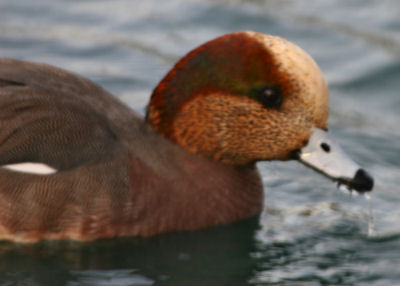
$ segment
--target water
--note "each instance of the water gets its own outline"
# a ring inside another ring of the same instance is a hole
[[[103,240],[95,243],[49,242],[33,245],[0,244],[0,285],[294,285],[400,285],[400,194],[398,185],[400,181],[400,112],[400,5],[397,0],[309,1],[254,0],[250,1],[230,0],[108,1],[0,0],[0,56],[44,62],[65,68],[90,78],[112,92],[142,114],[152,89],[178,58],[191,49],[205,41],[227,32],[249,29],[278,35],[297,43],[314,57],[326,76],[331,92],[330,128],[347,152],[375,176],[376,185],[372,198],[374,235],[368,235],[372,224],[368,200],[341,194],[331,182],[296,162],[259,163],[266,191],[265,209],[260,218],[191,233],[168,234],[148,239]]]

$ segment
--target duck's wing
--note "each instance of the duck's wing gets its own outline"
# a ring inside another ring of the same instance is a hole
[[[122,143],[119,138],[126,130],[126,121],[139,121],[137,115],[127,107],[108,93],[90,81],[79,76],[50,66],[7,59],[0,59],[0,165],[24,162],[38,162],[47,164],[59,170],[71,168],[88,161],[94,161],[109,155]]]

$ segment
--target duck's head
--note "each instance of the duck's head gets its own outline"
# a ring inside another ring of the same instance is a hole
[[[146,118],[151,127],[189,151],[234,166],[250,165],[261,160],[287,160],[295,158],[358,191],[368,191],[372,189],[373,181],[371,177],[350,160],[345,157],[332,140],[326,137],[327,123],[329,111],[329,95],[326,83],[320,70],[311,57],[299,47],[281,38],[260,33],[245,31],[225,35],[206,43],[195,49],[181,59],[159,84],[154,91],[149,104]]]

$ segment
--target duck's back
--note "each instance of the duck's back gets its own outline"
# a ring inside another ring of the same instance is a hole
[[[0,165],[24,161],[43,162],[60,169],[70,168],[77,165],[86,160],[94,160],[110,150],[122,139],[128,126],[134,127],[141,121],[135,113],[105,91],[90,81],[79,76],[50,66],[5,59],[0,59]]]

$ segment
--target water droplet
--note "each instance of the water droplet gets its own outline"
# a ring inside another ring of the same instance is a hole
[[[372,237],[376,235],[376,231],[374,221],[373,211],[373,207],[371,195],[366,193],[365,196],[368,201],[368,237]]]
[[[348,195],[350,195],[352,193],[348,188],[348,187],[342,184],[339,184],[338,187],[339,190],[344,193]]]

